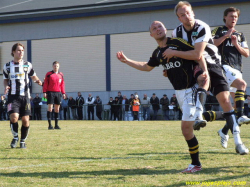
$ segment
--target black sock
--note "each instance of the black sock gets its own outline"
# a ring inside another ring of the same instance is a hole
[[[14,123],[11,123],[10,121],[10,125],[11,131],[13,135],[14,139],[18,139],[18,122]]]
[[[189,152],[192,160],[192,163],[190,164],[200,166],[201,164],[199,160],[199,146],[198,141],[195,136],[190,140],[186,140],[187,143],[189,148]]]
[[[210,122],[220,119],[224,119],[223,115],[223,111],[205,111],[207,112],[203,112],[202,116],[203,114],[203,119],[207,121],[211,121]]]
[[[50,127],[51,125],[51,116],[52,112],[48,111],[47,112],[47,117],[49,125]]]
[[[21,129],[21,142],[25,142],[26,139],[28,135],[29,129],[29,127],[26,127],[22,126]]]
[[[245,91],[241,90],[237,90],[235,94],[235,100],[234,98],[236,105],[236,111],[237,111],[236,113],[237,119],[243,115],[244,115],[244,105],[245,97],[244,99]]]
[[[226,123],[225,125],[222,129],[222,133],[226,135],[228,134],[229,128]]]
[[[225,113],[224,112],[224,117],[225,117],[228,129],[230,129],[233,134],[233,130],[234,124],[236,120],[235,112],[233,111]]]
[[[58,114],[60,114],[55,112],[54,114],[55,120],[55,127],[59,126],[58,125]]]

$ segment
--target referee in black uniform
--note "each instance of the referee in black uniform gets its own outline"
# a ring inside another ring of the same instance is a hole
[[[29,117],[31,113],[30,102],[29,78],[30,77],[35,82],[40,85],[42,85],[42,83],[36,75],[31,63],[23,60],[24,50],[24,46],[20,43],[15,43],[12,48],[11,54],[15,59],[5,64],[3,70],[3,74],[5,93],[6,95],[8,92],[8,97],[7,110],[10,117],[10,125],[13,136],[13,139],[11,143],[11,148],[15,148],[17,145],[19,139],[18,134],[18,121],[20,115],[22,122],[21,133],[20,148],[26,148],[25,141],[28,135],[29,127]]]
[[[150,27],[150,35],[155,39],[159,46],[158,48],[154,50],[152,56],[148,62],[140,62],[132,60],[126,57],[121,51],[117,53],[117,58],[122,62],[136,69],[143,71],[151,71],[155,67],[161,65],[164,67],[165,75],[167,75],[176,92],[177,98],[180,106],[183,112],[182,121],[181,125],[182,129],[183,136],[184,136],[188,145],[190,154],[192,161],[188,168],[181,172],[186,173],[192,173],[201,170],[201,164],[199,158],[199,146],[198,141],[193,133],[193,124],[195,120],[195,113],[196,107],[194,101],[194,94],[198,87],[196,83],[196,79],[194,75],[194,68],[199,65],[191,60],[186,60],[179,58],[171,58],[167,64],[167,60],[163,59],[162,53],[169,48],[176,50],[193,50],[194,48],[184,40],[176,38],[167,38],[166,33],[167,31],[165,27],[162,23],[158,21],[154,21]],[[205,62],[203,58],[201,64]],[[208,74],[206,71],[204,75]]]

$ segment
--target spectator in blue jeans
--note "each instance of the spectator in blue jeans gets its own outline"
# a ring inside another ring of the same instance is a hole
[[[144,96],[141,100],[141,104],[143,112],[143,119],[146,120],[150,120],[150,98],[146,96],[148,95],[146,94],[144,94]]]

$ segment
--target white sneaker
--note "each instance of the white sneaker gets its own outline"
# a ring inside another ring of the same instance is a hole
[[[250,119],[246,116],[244,115],[242,116],[237,120],[239,125],[245,124],[249,124],[250,123]]]
[[[228,142],[229,138],[229,135],[225,135],[222,131],[222,130],[221,128],[218,132],[218,134],[221,138],[221,143],[222,147],[226,149],[227,147]]]
[[[246,145],[242,144],[238,144],[235,149],[237,153],[241,154],[239,155],[244,155],[249,153],[249,149],[244,146]]]

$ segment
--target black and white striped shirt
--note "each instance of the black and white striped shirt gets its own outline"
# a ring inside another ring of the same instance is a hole
[[[194,43],[206,42],[207,44],[204,51],[204,59],[205,57],[207,63],[212,64],[221,64],[221,57],[218,52],[218,48],[214,45],[213,40],[211,33],[210,27],[205,23],[203,21],[195,19],[195,24],[192,30],[190,31],[186,31],[186,30],[183,25],[184,24],[179,25],[176,29],[173,30],[172,37],[175,38],[177,37],[182,38],[187,41],[194,46],[196,44]]]
[[[18,63],[12,61],[5,64],[3,70],[3,79],[9,79],[9,83],[10,89],[8,94],[10,95],[27,96],[30,98],[29,81],[29,76],[36,76],[36,75],[35,71],[34,71],[31,63],[26,61],[22,61]]]

